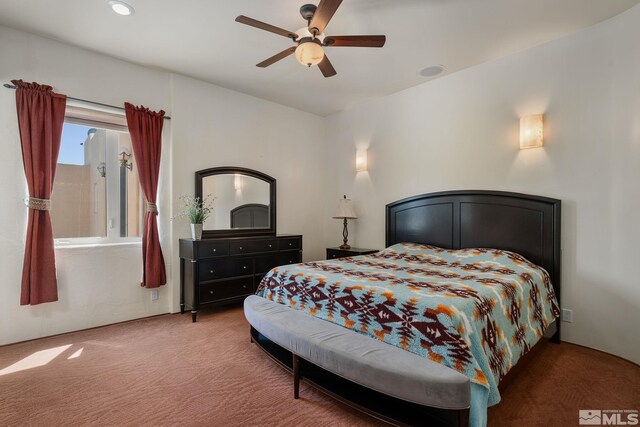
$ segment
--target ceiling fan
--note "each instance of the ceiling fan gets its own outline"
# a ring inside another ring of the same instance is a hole
[[[338,74],[325,54],[323,47],[333,46],[338,47],[383,47],[386,40],[385,35],[325,36],[324,30],[343,0],[321,0],[317,7],[312,4],[305,4],[300,9],[300,14],[307,22],[307,26],[293,32],[241,15],[237,17],[235,21],[290,38],[297,46],[291,47],[257,64],[258,67],[264,68],[295,53],[296,58],[300,63],[309,67],[317,64],[325,78]]]

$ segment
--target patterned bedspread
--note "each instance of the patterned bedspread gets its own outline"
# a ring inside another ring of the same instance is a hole
[[[556,298],[547,271],[513,252],[491,249],[448,250],[430,246],[403,243],[394,245],[376,254],[329,261],[313,262],[277,267],[266,275],[257,291],[259,295],[423,356],[463,373],[472,381],[488,388],[488,405],[498,404],[500,398],[497,386],[501,379],[542,336],[544,330],[559,314]]]

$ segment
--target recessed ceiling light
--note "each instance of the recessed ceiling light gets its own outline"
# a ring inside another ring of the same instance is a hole
[[[431,66],[427,67],[420,71],[420,75],[426,77],[433,77],[438,75],[442,73],[444,69],[444,65],[433,65],[435,66]]]
[[[127,16],[132,15],[134,12],[134,8],[131,6],[121,1],[111,0],[112,1],[108,1],[108,3],[114,12],[120,15]]]

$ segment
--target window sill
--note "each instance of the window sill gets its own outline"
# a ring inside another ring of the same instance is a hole
[[[54,250],[62,249],[95,248],[122,247],[134,247],[136,246],[141,247],[141,238],[136,240],[120,242],[106,242],[102,243],[96,242],[70,242],[66,243],[60,242],[54,242]]]

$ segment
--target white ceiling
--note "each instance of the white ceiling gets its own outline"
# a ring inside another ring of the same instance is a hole
[[[38,34],[144,65],[165,69],[316,114],[324,116],[369,99],[389,94],[428,81],[418,73],[425,67],[440,64],[445,66],[444,75],[546,42],[577,31],[616,15],[640,2],[633,0],[344,0],[325,31],[326,35],[385,34],[388,42],[382,49],[333,47],[326,50],[338,74],[325,79],[317,68],[306,69],[291,56],[265,69],[257,68],[255,64],[294,44],[289,39],[234,22],[235,16],[242,14],[294,32],[305,24],[298,11],[305,0],[125,0],[137,10],[133,16],[121,17],[112,12],[105,0],[0,0],[0,24]]]

